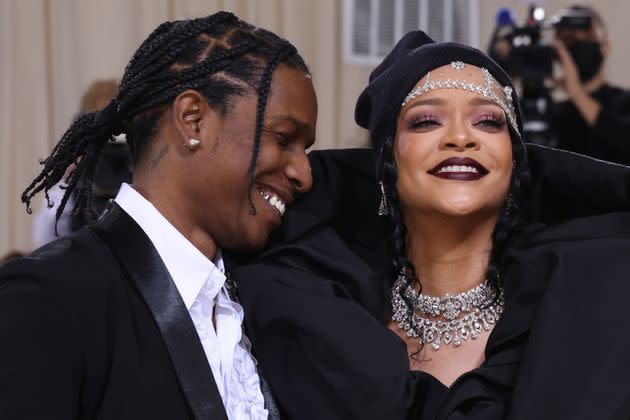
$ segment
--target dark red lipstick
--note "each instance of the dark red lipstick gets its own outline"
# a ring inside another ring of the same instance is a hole
[[[485,167],[475,160],[471,158],[466,158],[452,157],[441,162],[428,172],[430,174],[443,179],[465,181],[474,181],[480,179],[490,172]]]

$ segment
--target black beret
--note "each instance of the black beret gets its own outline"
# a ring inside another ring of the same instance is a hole
[[[455,61],[459,61],[487,69],[501,85],[513,87],[511,80],[499,65],[480,50],[458,43],[437,43],[422,31],[414,31],[408,33],[401,39],[378,67],[370,74],[369,83],[359,97],[355,109],[355,121],[362,127],[369,129],[372,148],[379,155],[386,137],[394,134],[398,117],[403,100],[422,77],[432,70]],[[514,106],[519,131],[522,132],[522,122],[520,108],[515,94],[514,97]],[[514,132],[510,131],[514,141]]]

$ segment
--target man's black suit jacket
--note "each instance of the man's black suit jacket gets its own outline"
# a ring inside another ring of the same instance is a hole
[[[149,239],[135,222],[113,202],[96,224],[41,248],[25,258],[9,264],[0,270],[0,419],[170,419],[227,419],[211,370],[189,314],[166,268]]]

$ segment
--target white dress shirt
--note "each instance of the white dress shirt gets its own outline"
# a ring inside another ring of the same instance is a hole
[[[123,184],[114,201],[140,226],[152,242],[170,274],[189,312],[202,344],[229,419],[233,420],[268,419],[268,414],[265,408],[255,361],[249,350],[251,346],[249,340],[242,332],[243,309],[240,304],[231,300],[226,290],[223,260],[219,251],[214,262],[208,259],[188,240],[146,199],[127,184]],[[216,328],[212,323],[213,312]]]

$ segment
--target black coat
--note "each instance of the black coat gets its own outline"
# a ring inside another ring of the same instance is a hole
[[[107,212],[96,224],[47,245],[24,258],[9,264],[0,270],[0,419],[58,420],[79,419],[227,419],[211,370],[189,314],[166,268],[149,239],[135,222],[113,203]]]
[[[626,296],[630,296],[630,214],[610,212],[630,210],[630,169],[555,150],[529,146],[532,186],[525,204],[530,225],[511,245],[500,265],[505,280],[506,310],[489,338],[484,365],[459,379],[446,395],[432,386],[425,374],[410,371],[404,342],[386,327],[388,279],[392,279],[384,222],[377,215],[378,204],[370,150],[311,152],[314,187],[288,210],[281,230],[274,237],[269,248],[257,258],[231,264],[258,358],[285,417],[291,419],[432,419],[627,419],[630,415],[630,366],[625,357],[630,341],[625,333]]]

